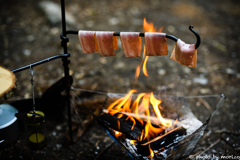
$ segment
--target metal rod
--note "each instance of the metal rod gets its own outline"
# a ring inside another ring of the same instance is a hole
[[[69,65],[70,61],[67,56],[62,58],[64,68],[65,80],[66,80],[65,85],[66,83],[66,94],[67,98],[66,102],[68,113],[68,124],[69,132],[70,142],[73,143],[72,123],[71,109],[70,96],[70,89],[69,72]],[[64,54],[67,54],[67,46],[68,38],[66,36],[66,27],[65,10],[65,4],[64,0],[61,0],[61,5],[62,23],[62,34],[65,38],[63,39],[60,37],[62,39],[61,44],[62,48],[63,46]]]
[[[29,69],[31,77],[31,78],[30,82],[31,81],[32,92],[33,106],[33,113],[35,113],[35,100],[34,87],[34,82],[33,73],[33,69],[30,63],[30,71]]]
[[[197,41],[195,45],[195,49],[196,49],[200,46],[201,40],[201,39],[198,33],[194,30],[193,31],[193,26],[191,25],[190,24],[189,29],[196,37],[197,39]],[[176,38],[176,37],[172,35],[166,34],[166,38],[170,39],[176,42],[177,42],[178,38]],[[66,31],[65,34],[78,34],[78,31],[68,30],[70,31]],[[116,32],[112,35],[115,36],[120,36],[120,32]],[[66,36],[64,36],[63,32],[60,37],[62,38],[60,39],[67,39]],[[141,37],[144,37],[144,33],[139,33],[140,38]]]
[[[41,60],[36,62],[29,65],[24,66],[16,69],[12,70],[13,73],[15,73],[28,69],[32,67],[37,66],[39,65],[53,60],[64,57],[68,57],[71,55],[69,54],[59,54],[61,55],[57,55]]]

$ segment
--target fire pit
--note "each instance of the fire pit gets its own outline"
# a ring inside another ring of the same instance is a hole
[[[200,138],[204,135],[204,131],[210,119],[215,112],[203,123],[197,119],[190,109],[186,101],[185,97],[170,96],[158,94],[158,95],[151,93],[144,93],[136,94],[137,90],[131,90],[127,95],[108,93],[107,98],[102,107],[108,109],[103,109],[98,116],[93,115],[97,121],[110,136],[114,140],[125,149],[132,159],[180,159],[189,156],[190,153],[194,148]],[[222,97],[217,105],[216,109],[219,107],[225,97],[223,94]]]

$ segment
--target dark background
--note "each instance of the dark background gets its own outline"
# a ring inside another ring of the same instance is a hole
[[[239,104],[240,90],[239,86],[240,76],[239,30],[240,20],[240,3],[236,0],[214,0],[210,1],[206,0],[197,1],[185,0],[171,0],[167,1],[159,0],[151,0],[147,1],[139,0],[122,0],[118,1],[112,0],[90,0],[86,1],[74,0],[67,0],[66,5],[66,11],[73,16],[72,22],[68,22],[67,30],[77,30],[82,29],[86,30],[121,31],[136,31],[143,32],[142,25],[144,16],[148,22],[153,22],[157,28],[164,26],[163,32],[174,35],[187,43],[196,43],[195,37],[188,29],[188,25],[193,25],[195,30],[200,34],[202,42],[198,50],[198,60],[196,68],[188,68],[168,59],[174,45],[174,41],[168,40],[168,56],[160,57],[150,57],[147,66],[149,77],[145,78],[141,72],[136,89],[146,92],[168,90],[170,94],[182,96],[219,95],[223,92],[227,98],[210,123],[203,137],[198,144],[192,154],[198,153],[207,150],[203,155],[239,155],[240,146],[239,137],[240,131]],[[54,55],[63,53],[60,43],[61,22],[50,22],[44,12],[39,6],[40,0],[26,1],[9,0],[0,2],[0,65],[12,70],[17,68]],[[126,93],[133,87],[135,68],[141,62],[141,58],[125,58],[122,49],[118,50],[116,56],[107,58],[100,57],[97,53],[83,55],[76,35],[69,35],[68,51],[71,55],[70,72],[74,79],[73,87],[105,92]],[[93,159],[112,142],[112,141],[98,125],[93,124],[83,138],[73,145],[63,145],[62,139],[65,135],[66,129],[53,127],[50,134],[52,139],[47,148],[37,152],[29,150],[25,147],[21,147],[23,143],[21,139],[16,142],[18,152],[23,156],[34,159]],[[62,60],[58,59],[34,68],[36,97],[40,97],[47,88],[63,76]],[[11,101],[31,97],[30,73],[26,70],[16,74],[18,89]],[[214,109],[219,99],[209,98],[205,100],[211,105],[210,111],[206,109],[199,99],[193,99],[189,104],[199,119],[204,121]],[[102,159],[131,159],[116,143],[102,155]],[[0,157],[7,158],[16,158],[12,146],[0,152]],[[222,140],[208,150],[207,148],[219,139]],[[66,120],[60,125],[58,126],[66,126]],[[198,78],[205,83],[197,83]],[[54,0],[58,5],[61,1]],[[230,133],[222,133],[226,131]]]

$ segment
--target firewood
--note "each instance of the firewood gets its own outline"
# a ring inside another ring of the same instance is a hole
[[[116,130],[125,134],[135,140],[138,140],[142,133],[143,128],[144,130],[144,125],[140,125],[142,124],[137,120],[136,121],[136,125],[132,128],[133,123],[132,122],[131,120],[127,120],[127,121],[123,118],[126,118],[126,116],[120,119],[115,116],[110,115],[112,114],[102,113],[98,118],[102,120],[106,125]],[[119,128],[119,124],[120,122],[120,126]]]
[[[178,127],[168,132],[163,135],[157,137],[151,140],[146,143],[141,144],[142,146],[146,146],[150,144],[151,148],[151,149],[156,150],[158,150],[169,145],[173,143],[176,138],[181,136],[186,135],[186,129],[181,126],[179,127]]]
[[[11,95],[13,95],[16,88],[16,78],[14,74],[9,70],[5,68],[0,66],[0,103],[13,96]]]
[[[151,123],[156,125],[160,125],[160,123],[158,117],[149,116],[149,117],[145,115],[138,115],[138,116],[134,113],[131,113],[123,112],[120,111],[118,112],[124,114],[128,116],[135,117],[135,118],[138,117],[141,119],[145,121],[148,121],[146,120],[150,119]],[[167,118],[166,118],[164,118],[165,120],[172,121],[173,124],[176,120]],[[103,109],[104,114],[105,113],[108,113],[108,110],[107,109]],[[181,122],[178,121],[177,124],[177,126],[181,126]]]

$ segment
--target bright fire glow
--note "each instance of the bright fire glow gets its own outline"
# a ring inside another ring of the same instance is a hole
[[[142,141],[147,138],[151,138],[160,135],[158,134],[163,132],[163,128],[154,127],[151,122],[150,117],[151,117],[150,110],[149,108],[153,108],[155,114],[158,118],[159,122],[162,126],[169,127],[173,126],[172,125],[172,121],[170,120],[165,120],[162,116],[159,108],[162,101],[159,100],[154,97],[153,93],[140,93],[132,104],[132,100],[133,94],[134,92],[135,94],[136,90],[130,90],[130,92],[124,97],[117,100],[110,105],[108,109],[109,114],[114,115],[114,114],[123,112],[126,113],[134,113],[136,114],[135,119],[131,116],[127,116],[126,120],[130,119],[133,123],[131,130],[132,129],[133,129],[136,123],[136,119],[142,124],[144,124],[143,120],[138,116],[141,115],[145,115],[148,117],[146,122],[145,127],[142,131],[142,135],[137,140]],[[120,124],[117,125],[120,127]]]
[[[134,145],[137,141],[135,140],[130,140],[130,143]]]
[[[148,23],[146,20],[146,18],[144,18],[143,24],[143,28],[145,32],[162,32],[163,26],[157,30],[156,27],[155,28],[153,22]]]
[[[141,65],[142,66],[144,75],[147,77],[149,76],[147,72],[146,65],[147,61],[149,56],[145,56],[146,52],[146,47],[144,46],[143,58],[141,63],[137,66],[135,76],[136,81],[139,76],[140,72]],[[143,23],[143,30],[146,32],[162,32],[163,26],[157,30],[156,26],[155,28],[153,22],[148,23],[146,20],[146,18],[144,18]]]
[[[150,155],[147,157],[152,158],[154,157],[154,153],[149,144],[149,147]]]
[[[122,134],[121,132],[117,131],[113,132],[115,133],[115,137],[119,138]]]
[[[126,96],[119,99],[113,102],[108,108],[108,113],[112,115],[119,113],[116,117],[120,118],[124,115],[121,113],[128,113],[135,114],[134,119],[133,117],[128,115],[128,117],[124,120],[126,120],[130,119],[133,123],[131,130],[133,130],[136,123],[136,119],[138,121],[143,125],[145,124],[145,128],[142,130],[142,134],[138,137],[138,141],[142,141],[146,139],[153,138],[157,136],[161,133],[163,133],[164,130],[160,127],[153,126],[150,119],[151,115],[150,108],[152,108],[154,112],[158,119],[158,124],[160,124],[163,126],[167,127],[171,127],[172,126],[172,122],[173,121],[164,119],[162,116],[159,108],[162,101],[155,98],[152,92],[150,93],[140,93],[135,99],[135,101],[132,101],[133,97],[133,94],[137,92],[137,90],[130,90],[128,94]],[[146,65],[148,58],[148,56],[146,56],[146,49],[144,45],[143,58],[141,62],[138,66],[137,66],[135,75],[135,79],[137,80],[139,76],[141,68],[142,65],[143,67],[143,71],[144,75],[148,77],[147,68],[146,70]],[[152,22],[148,23],[147,22],[145,18],[144,19],[143,24],[143,28],[145,32],[162,32],[163,27],[157,30],[156,28]],[[149,149],[150,153],[149,157],[152,158],[154,157],[154,153],[150,147],[150,145],[149,144]],[[122,135],[122,133],[118,131],[115,131],[115,136],[118,137]],[[142,116],[146,116],[148,117],[146,121],[144,122],[140,117]],[[135,144],[136,140],[131,140],[130,142],[131,144]],[[120,131],[120,123],[118,120],[118,126]]]

